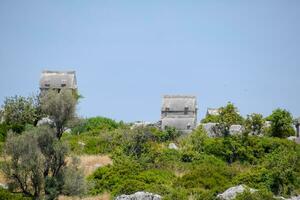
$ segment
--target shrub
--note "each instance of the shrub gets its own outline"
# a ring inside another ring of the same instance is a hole
[[[9,130],[7,125],[5,123],[1,123],[3,124],[0,124],[0,140],[1,142],[5,141],[5,139],[7,135],[8,130]]]
[[[295,135],[295,131],[292,126],[293,126],[293,118],[291,114],[291,113],[286,110],[278,109],[277,109],[272,112],[272,114],[266,119],[272,122],[271,123],[270,132],[271,136],[283,138],[283,137],[287,137],[293,135]]]
[[[242,193],[237,195],[235,199],[236,200],[263,200],[261,199],[266,200],[274,200],[277,198],[274,198],[272,193],[267,191],[260,191],[262,190],[255,192],[251,193],[250,191],[246,190],[246,191]]]
[[[5,189],[1,188],[0,189],[0,199],[3,200],[32,200],[32,198],[28,197],[24,197],[22,194],[12,193]]]
[[[114,120],[108,118],[102,117],[91,117],[93,118],[88,118],[86,122],[85,127],[86,131],[91,131],[108,130],[112,130],[116,129],[121,125]]]
[[[243,183],[251,187],[269,191],[277,195],[290,195],[294,194],[297,189],[300,188],[300,171],[297,166],[299,166],[300,158],[299,147],[296,148],[298,149],[290,150],[279,148],[275,150],[264,158],[262,164],[252,169],[241,174],[235,178],[235,183]]]
[[[222,161],[212,156],[203,156],[203,157],[194,162],[192,169],[180,178],[178,180],[175,185],[178,187],[183,187],[189,191],[193,191],[199,195],[205,190],[209,190],[211,192],[215,194],[222,191],[231,185],[231,179],[233,175],[229,167]]]

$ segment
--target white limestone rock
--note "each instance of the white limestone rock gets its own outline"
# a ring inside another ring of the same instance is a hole
[[[241,125],[231,125],[229,129],[230,136],[231,135],[241,134],[244,130],[244,127]]]
[[[78,141],[78,144],[83,147],[86,145],[84,142]]]
[[[223,200],[231,200],[235,199],[235,198],[238,194],[243,193],[247,188],[252,193],[256,191],[257,191],[257,190],[250,188],[246,187],[248,186],[241,185],[237,185],[239,186],[235,186],[228,189],[224,192],[218,195],[217,196],[218,199]]]
[[[170,149],[178,150],[179,149],[175,143],[170,143],[168,146],[169,150]]]
[[[52,121],[49,117],[45,117],[41,119],[37,122],[37,126],[48,125],[53,125],[54,124],[53,119]]]
[[[0,188],[7,189],[8,189],[8,186],[6,184],[2,183],[0,183]]]
[[[161,196],[156,194],[155,194],[141,191],[139,192],[134,193],[136,194],[126,195],[121,195],[115,198],[115,200],[161,200],[162,198]]]
[[[286,138],[291,141],[296,141],[297,137],[295,136],[290,136]]]
[[[215,132],[215,128],[217,124],[218,123],[206,123],[202,124],[202,125],[206,132],[209,137],[216,137],[217,135]]]

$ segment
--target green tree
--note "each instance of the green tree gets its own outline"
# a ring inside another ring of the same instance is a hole
[[[47,199],[55,199],[60,194],[79,194],[84,191],[82,185],[84,185],[82,175],[71,165],[72,167],[67,166],[66,157],[68,154],[68,147],[63,143],[57,139],[53,130],[46,127],[39,127],[26,132],[21,135],[16,135],[10,134],[8,137],[4,147],[5,160],[3,166],[3,171],[9,182],[10,189],[13,191],[22,191],[22,193],[35,199],[41,199],[45,197]],[[67,181],[71,175],[77,182],[72,186],[70,181]]]
[[[267,116],[267,120],[271,121],[270,134],[274,137],[278,137],[282,138],[290,136],[295,135],[295,132],[293,128],[293,118],[291,114],[291,113],[286,110],[282,109],[277,109],[272,112],[272,113],[268,118]]]
[[[208,114],[205,118],[201,120],[201,123],[217,123],[221,120],[220,119],[219,115],[214,115]]]
[[[13,97],[6,97],[4,101],[4,103],[2,107],[3,111],[2,115],[4,120],[4,123],[8,125],[15,132],[20,133],[25,130],[25,125],[28,124],[33,124],[33,125],[39,120],[38,103],[37,98],[33,97],[34,96],[30,97],[17,96],[17,95]]]
[[[253,113],[253,114],[247,116],[246,120],[245,121],[245,129],[246,133],[249,133],[253,135],[258,135],[262,133],[264,128],[264,125],[265,121],[262,115],[260,114]]]
[[[229,102],[228,102],[226,106],[224,107],[219,108],[220,114],[214,117],[214,122],[217,123],[217,124],[214,129],[215,134],[217,135],[228,136],[229,134],[229,130],[231,125],[235,125],[240,124],[241,126],[244,122],[244,121],[243,117],[239,114],[237,107],[235,107],[233,103]]]
[[[46,115],[50,117],[53,121],[55,125],[56,131],[56,136],[59,140],[61,138],[67,123],[72,119],[75,117],[76,107],[78,98],[77,97],[71,90],[64,89],[59,92],[55,90],[50,90],[41,96],[40,100],[41,108],[42,112]]]

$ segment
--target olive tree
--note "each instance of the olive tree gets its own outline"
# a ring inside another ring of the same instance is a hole
[[[77,96],[70,90],[64,89],[59,92],[55,90],[50,90],[41,96],[40,100],[41,108],[42,112],[53,120],[56,130],[56,136],[59,140],[60,139],[64,131],[65,127],[68,122],[69,121],[75,117],[75,114],[77,102]]]
[[[68,154],[68,147],[56,138],[55,131],[47,127],[39,127],[25,132],[21,135],[17,135],[9,134],[4,147],[4,152],[5,160],[3,166],[3,171],[9,182],[9,186],[12,191],[22,191],[25,195],[33,197],[35,199],[40,199],[44,198],[49,199],[55,199],[60,194],[70,194],[77,195],[84,192],[84,180],[82,174],[74,164],[67,165],[66,158]],[[71,183],[69,179],[71,175],[77,181],[75,185],[70,185]]]
[[[38,102],[37,98],[33,96],[29,97],[17,96],[18,95],[11,97],[6,97],[2,106],[2,113],[0,118],[4,117],[3,118],[4,123],[6,124],[12,129],[16,132],[20,133],[25,130],[25,126],[26,124],[30,124],[34,125],[37,121],[39,118],[38,106]]]

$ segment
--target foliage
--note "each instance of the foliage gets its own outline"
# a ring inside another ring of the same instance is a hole
[[[89,178],[96,183],[92,193],[96,194],[105,191],[110,191],[114,196],[122,194],[131,194],[141,190],[161,194],[165,194],[171,185],[172,181],[175,177],[170,171],[157,169],[151,169],[147,170],[141,165],[137,162],[133,160],[129,157],[119,157],[117,161],[112,165],[106,167],[100,168]]]
[[[194,151],[199,152],[203,152],[204,150],[204,143],[208,138],[208,137],[203,127],[204,126],[200,126],[202,125],[198,126],[196,130],[195,130],[189,135],[184,139],[182,141],[182,145],[185,149]]]
[[[37,97],[31,96],[33,97],[29,97],[17,96],[17,95],[13,97],[7,97],[5,98],[3,106],[2,105],[3,113],[4,123],[10,127],[14,132],[20,133],[25,130],[25,125],[28,124],[35,124],[38,120],[40,116],[39,112],[38,111],[38,102],[36,98]]]
[[[75,195],[81,196],[86,193],[85,180],[82,170],[78,168],[79,164],[80,161],[76,158],[73,158],[72,161],[68,167],[63,169],[63,181],[62,192],[64,195],[73,196],[77,196]]]
[[[10,190],[16,191],[20,190],[26,195],[39,199],[44,194],[46,195],[46,199],[55,199],[59,193],[68,193],[66,189],[67,184],[65,182],[71,174],[67,171],[73,169],[68,167],[65,160],[68,153],[68,149],[66,145],[61,142],[56,138],[53,130],[46,127],[40,127],[17,136],[11,135],[10,134],[5,144],[4,151],[6,157],[3,168],[3,172],[4,172],[9,181]],[[74,187],[67,187],[67,189],[72,189],[71,194],[74,194]],[[77,182],[78,186],[83,184],[82,180]],[[72,175],[76,177],[74,173]]]
[[[207,116],[201,120],[201,123],[217,123],[221,120],[220,119],[219,115],[215,115],[207,114],[209,115],[205,115]]]
[[[5,189],[1,188],[0,189],[0,197],[1,197],[0,199],[3,200],[32,200],[32,198],[28,197],[24,197],[22,194],[12,193]]]
[[[229,163],[237,161],[244,163],[256,164],[260,162],[262,158],[274,151],[280,148],[288,149],[289,150],[293,150],[295,144],[291,141],[276,138],[266,137],[250,136],[246,137],[239,135],[232,136],[223,138],[213,138],[215,139],[210,138],[205,141],[204,146],[204,152],[210,154],[214,155],[221,158]]]
[[[0,124],[0,140],[2,143],[5,139],[7,135],[7,133],[9,129],[8,125],[4,123]]]
[[[260,114],[253,113],[253,114],[247,116],[246,120],[245,121],[245,131],[247,134],[258,135],[262,134],[264,130],[264,125],[265,121],[262,115]]]
[[[119,123],[114,120],[108,118],[102,117],[95,117],[87,119],[85,126],[86,131],[97,130],[112,130],[117,129],[120,125]]]
[[[203,194],[208,194],[205,192],[209,191],[214,194],[221,192],[231,185],[231,179],[233,174],[228,166],[222,161],[212,156],[211,157],[207,156],[203,156],[196,160],[195,159],[192,170],[187,173],[177,180],[176,185],[177,186],[185,188],[191,192],[195,195],[199,197],[203,197]]]
[[[64,89],[59,92],[55,90],[51,90],[47,91],[44,95],[42,95],[40,99],[41,109],[45,115],[49,116],[53,121],[55,125],[56,131],[56,136],[59,140],[60,139],[67,123],[69,121],[75,117],[75,115],[77,100],[76,96],[72,93],[72,91],[65,89]]]
[[[73,126],[71,126],[73,135],[74,134],[80,134],[86,132],[92,132],[99,135],[100,131],[110,131],[115,130],[119,128],[123,128],[125,129],[127,128],[125,124],[121,121],[122,122],[117,122],[114,120],[109,118],[101,117],[91,117],[93,118],[81,119],[77,119]]]
[[[221,136],[228,136],[229,134],[229,129],[231,125],[235,125],[240,124],[241,126],[244,122],[244,121],[243,117],[239,114],[238,110],[234,105],[233,103],[229,102],[228,102],[226,106],[219,108],[219,115],[207,115],[202,121],[202,123],[206,123],[210,122],[217,123],[217,124],[214,131],[215,131],[215,134]]]
[[[251,191],[247,190],[246,191],[242,193],[237,195],[235,199],[236,200],[263,200],[261,199],[266,200],[274,200],[277,198],[274,198],[272,193],[271,192],[262,190],[254,192],[249,192]]]
[[[262,164],[242,173],[236,177],[236,183],[244,183],[251,187],[257,188],[261,190],[266,190],[272,192],[276,195],[292,195],[295,193],[295,189],[300,187],[300,172],[298,168],[299,164],[300,156],[299,148],[298,146],[293,149],[278,148],[271,153],[264,157]]]
[[[295,132],[292,126],[293,126],[293,118],[291,114],[291,113],[286,110],[281,109],[277,109],[272,112],[272,114],[266,119],[270,121],[271,121],[270,134],[274,137],[281,137],[279,138],[287,137],[293,135],[295,135]]]
[[[180,132],[178,131],[173,127],[168,127],[164,130],[158,130],[157,128],[151,127],[150,129],[155,138],[155,141],[164,142],[172,140],[174,140],[180,136]]]

